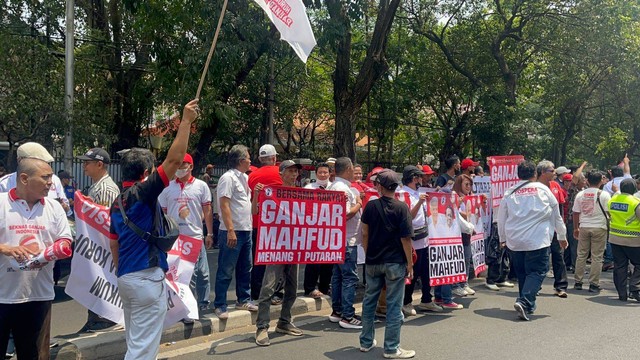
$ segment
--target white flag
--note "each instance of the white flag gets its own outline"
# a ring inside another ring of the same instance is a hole
[[[316,44],[316,41],[307,16],[305,7],[301,0],[254,0],[264,11],[279,31],[282,39],[288,42],[302,61],[306,63],[308,56]]]

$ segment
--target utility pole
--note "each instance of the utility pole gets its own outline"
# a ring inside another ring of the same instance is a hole
[[[65,96],[64,101],[67,123],[67,130],[65,135],[64,150],[64,170],[72,172],[73,162],[73,112],[74,90],[74,0],[66,0],[66,18],[65,41]]]

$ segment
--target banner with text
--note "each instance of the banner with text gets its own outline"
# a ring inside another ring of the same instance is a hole
[[[468,221],[473,224],[475,233],[471,237],[471,244],[472,262],[474,267],[474,271],[477,276],[487,268],[485,260],[485,252],[484,248],[485,244],[485,228],[484,220],[482,216],[482,209],[488,207],[486,197],[483,195],[474,195],[470,196],[466,196],[463,201],[465,210],[468,214]]]
[[[487,158],[490,167],[491,185],[491,195],[492,207],[496,208],[499,206],[505,191],[520,181],[517,172],[517,167],[525,158],[521,155],[514,155],[510,156],[496,156]]]
[[[264,188],[259,195],[259,213],[256,254],[254,264],[299,264],[316,263],[331,264],[344,262],[346,231],[346,196],[345,192],[270,186]]]
[[[377,199],[381,196],[375,188],[370,188],[365,191],[363,200],[362,209],[364,209],[369,201]],[[399,187],[398,188],[393,196],[398,200],[404,202],[410,207],[411,205],[410,195]]]
[[[74,203],[76,231],[74,253],[71,263],[71,271],[66,285],[65,292],[79,303],[100,316],[120,324],[124,324],[123,304],[118,291],[116,265],[113,261],[110,245],[109,231],[110,223],[109,208],[94,203],[78,191],[75,195]],[[184,291],[184,287],[175,286],[175,281],[169,281],[169,273],[165,282],[167,286],[168,308],[167,316],[164,323],[165,327],[172,325],[181,319],[191,315],[192,308],[185,304],[196,303],[191,291]],[[184,264],[177,266],[177,274],[180,279],[186,279],[186,290],[194,267],[195,259],[189,267]],[[180,241],[176,241],[174,248],[184,245]],[[187,255],[185,261],[189,261],[193,258]],[[197,305],[195,305],[196,314],[197,319]],[[173,261],[169,258],[170,266]]]
[[[454,193],[448,193],[434,192],[429,194],[428,218],[429,236],[429,260],[430,286],[436,286],[450,284],[466,281],[467,280],[465,261],[460,229],[456,215],[458,211],[458,196]]]

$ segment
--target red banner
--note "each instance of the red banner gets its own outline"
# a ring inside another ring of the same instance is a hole
[[[520,180],[517,174],[517,167],[525,158],[521,155],[515,155],[511,156],[496,156],[487,158],[490,167],[491,181],[491,191],[492,207],[496,208],[499,206],[505,191],[520,181]]]
[[[378,199],[380,196],[378,192],[375,188],[370,188],[365,191],[364,196],[362,208],[364,209],[369,201],[372,200]],[[401,190],[397,190],[394,195],[397,200],[404,202],[411,208],[411,204],[410,195],[406,192]]]
[[[346,194],[338,191],[331,191],[271,186],[263,189],[259,195],[259,214],[256,252],[254,264],[258,265],[271,264],[304,264],[311,263],[324,264],[343,263],[345,254],[346,224]]]

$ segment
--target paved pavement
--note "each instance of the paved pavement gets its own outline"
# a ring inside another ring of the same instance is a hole
[[[638,324],[640,304],[634,301],[623,303],[618,300],[609,273],[603,273],[602,285],[604,290],[598,295],[584,291],[570,290],[567,300],[553,296],[552,279],[546,279],[538,304],[538,310],[530,322],[519,321],[513,308],[517,288],[494,292],[487,290],[478,281],[471,283],[477,291],[476,296],[459,299],[466,309],[438,314],[421,314],[408,318],[402,329],[402,347],[418,351],[415,359],[497,359],[504,358],[533,359],[634,359],[638,352]],[[257,347],[254,342],[254,326],[249,326],[229,333],[213,334],[208,337],[161,345],[160,358],[180,360],[217,359],[285,359],[294,357],[300,359],[359,359],[382,358],[383,322],[377,326],[376,337],[379,346],[366,355],[357,351],[359,330],[345,330],[327,321],[328,309],[295,317],[294,321],[306,332],[301,338],[271,333],[271,347]]]

